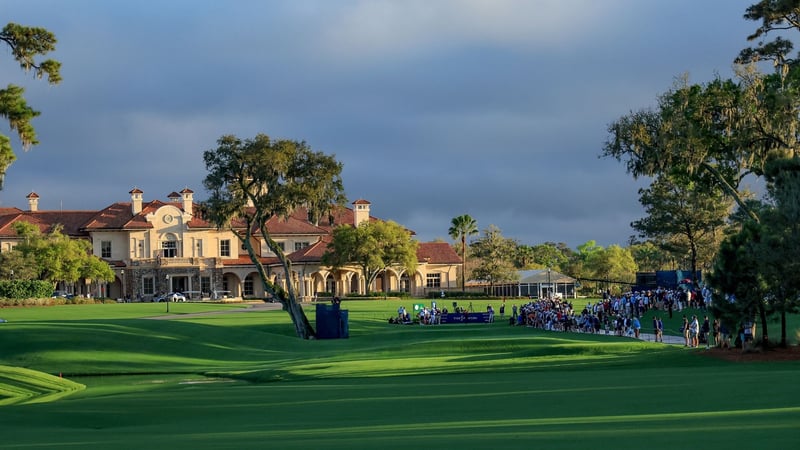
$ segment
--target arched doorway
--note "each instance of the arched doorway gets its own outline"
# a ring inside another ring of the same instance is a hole
[[[350,277],[350,281],[349,285],[350,289],[349,292],[352,293],[356,293],[356,294],[360,293],[360,278],[359,274],[355,273],[353,273]]]
[[[326,278],[325,281],[325,292],[329,293],[332,295],[336,295],[336,283],[335,279],[333,275],[329,273]]]
[[[399,282],[399,290],[402,292],[406,292],[406,293],[410,292],[411,285],[411,281],[410,278],[407,273],[404,272],[401,276]]]

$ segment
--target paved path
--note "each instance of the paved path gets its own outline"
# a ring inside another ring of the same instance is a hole
[[[283,307],[280,303],[275,303],[259,302],[257,303],[241,303],[245,306],[241,308],[233,308],[204,312],[177,314],[172,314],[159,316],[149,317],[149,319],[161,320],[180,319],[213,315],[233,313],[252,312],[271,310],[278,310]],[[180,303],[173,303],[173,305],[180,305]]]
[[[663,335],[662,336],[664,344],[669,344],[684,345],[685,341],[683,336]],[[655,335],[647,333],[640,333],[639,339],[645,341],[651,342],[655,342]]]

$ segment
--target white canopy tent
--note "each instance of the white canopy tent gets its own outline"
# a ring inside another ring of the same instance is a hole
[[[531,270],[519,271],[519,281],[500,284],[493,286],[491,295],[495,296],[514,297],[545,298],[550,295],[559,296],[563,298],[576,298],[576,288],[577,280],[561,273],[548,269]]]

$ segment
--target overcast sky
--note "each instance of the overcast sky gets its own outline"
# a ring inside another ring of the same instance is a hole
[[[630,222],[643,216],[637,191],[643,184],[632,179],[618,161],[599,158],[610,123],[634,110],[648,107],[685,72],[697,83],[711,80],[715,73],[730,77],[732,62],[757,24],[741,18],[752,0],[354,0],[218,1],[2,0],[2,21],[47,28],[58,38],[57,50],[49,56],[62,62],[63,83],[54,87],[21,72],[5,46],[0,52],[0,82],[23,85],[29,103],[43,114],[33,121],[41,143],[24,154],[14,138],[18,159],[8,170],[0,206],[29,209],[24,196],[33,191],[40,195],[39,209],[91,210],[129,199],[130,189],[142,188],[146,202],[189,187],[197,200],[205,200],[203,151],[215,148],[217,139],[226,133],[249,139],[259,133],[306,142],[315,150],[335,155],[344,165],[343,178],[348,199],[369,199],[373,216],[394,220],[415,231],[420,241],[446,239],[452,217],[469,213],[482,230],[492,224],[523,245],[562,241],[572,248],[591,239],[602,245],[625,244],[632,233]],[[0,133],[9,134],[7,121],[2,121]]]

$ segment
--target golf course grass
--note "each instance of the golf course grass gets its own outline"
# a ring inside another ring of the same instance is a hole
[[[287,313],[274,309],[231,314],[245,305],[172,303],[169,319],[152,320],[166,314],[165,304],[114,304],[0,309],[0,361],[0,448],[160,449],[339,448],[608,448],[619,447],[731,449],[744,446],[762,449],[800,449],[800,361],[730,362],[706,356],[706,351],[612,336],[549,332],[525,327],[513,327],[500,319],[492,324],[423,326],[387,324],[401,304],[410,307],[410,300],[345,301],[343,308],[349,310],[349,339],[304,341],[295,337]],[[792,315],[790,334],[795,345],[799,320]],[[681,314],[676,313],[664,328],[677,330]],[[307,309],[313,323],[314,309]]]

